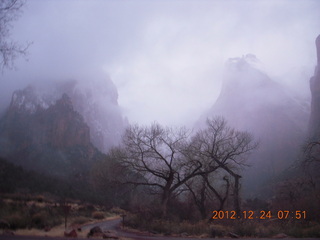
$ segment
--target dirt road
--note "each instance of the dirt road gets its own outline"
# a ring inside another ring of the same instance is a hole
[[[200,238],[173,237],[156,236],[149,234],[144,234],[128,232],[125,231],[120,228],[121,220],[121,218],[115,219],[97,223],[86,225],[81,228],[84,230],[88,230],[98,225],[103,231],[111,230],[115,232],[119,238],[129,238],[135,240],[199,240]],[[65,240],[79,240],[79,238],[69,238],[45,237],[23,236],[10,236],[0,235],[0,240]],[[241,240],[259,240],[256,238],[241,238]],[[299,238],[299,240],[315,240],[315,238]],[[212,238],[201,238],[203,240],[212,240]],[[286,238],[286,240],[297,240],[294,238]],[[270,238],[271,239],[263,239],[266,240],[275,240]],[[94,238],[89,238],[92,239]]]
[[[121,229],[120,224],[121,226],[121,219],[119,218],[120,219],[116,219],[98,223],[87,225],[83,227],[84,230],[89,229],[90,229],[95,226],[99,226],[103,231],[111,230],[116,232],[117,236],[137,240],[200,240],[200,238],[177,237],[163,236],[156,236],[152,234],[146,234],[129,232]],[[241,238],[241,240],[258,240],[258,238]],[[299,240],[315,240],[315,238],[299,238]],[[213,238],[201,238],[201,240],[212,240]],[[296,240],[296,238],[286,238],[286,240]],[[263,239],[266,240],[275,240],[271,238],[269,239]],[[226,238],[222,238],[220,239],[224,239]]]

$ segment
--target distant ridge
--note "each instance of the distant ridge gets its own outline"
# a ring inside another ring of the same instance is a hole
[[[74,108],[70,98],[66,93],[54,102],[52,99],[51,105],[39,100],[34,89],[31,86],[23,90],[14,91],[11,103],[5,114],[0,121],[0,156],[5,158],[27,169],[35,170],[50,175],[65,178],[85,178],[90,166],[95,162],[102,158],[103,154],[94,147],[90,140],[90,130],[83,118]]]

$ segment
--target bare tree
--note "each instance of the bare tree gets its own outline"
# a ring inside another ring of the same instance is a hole
[[[208,198],[210,198],[207,190],[206,183],[202,177],[200,176],[198,177],[196,177],[186,183],[186,185],[188,189],[191,194],[193,200],[199,211],[201,215],[201,218],[204,219],[206,218],[208,214],[206,206],[207,201],[208,203]]]
[[[2,69],[7,68],[12,68],[14,60],[20,55],[26,55],[28,46],[29,48],[30,42],[26,46],[22,46],[15,42],[10,39],[10,30],[12,27],[12,22],[18,18],[21,11],[22,5],[23,7],[24,2],[20,0],[1,0],[0,3],[0,44],[1,66]]]
[[[230,182],[227,176],[224,176],[222,179],[226,182],[225,189],[225,193],[219,193],[212,184],[209,178],[208,177],[204,178],[205,181],[207,185],[208,189],[210,189],[211,192],[214,193],[215,197],[217,198],[219,202],[219,206],[218,211],[222,210],[224,207],[224,205],[229,195]]]
[[[202,162],[198,159],[189,158],[187,149],[189,146],[189,134],[187,130],[183,128],[178,129],[164,128],[158,124],[154,124],[149,127],[132,126],[127,129],[123,138],[123,149],[122,154],[119,158],[122,164],[134,171],[144,176],[144,180],[128,181],[126,182],[137,185],[144,185],[153,187],[161,196],[161,207],[163,217],[166,217],[169,199],[174,195],[179,194],[182,187],[186,182],[195,176],[202,174],[204,170]]]
[[[258,147],[258,143],[254,141],[253,137],[247,132],[238,131],[227,126],[226,120],[221,117],[218,117],[213,119],[207,119],[207,127],[204,129],[197,132],[192,141],[191,148],[194,155],[198,155],[201,158],[207,159],[208,163],[211,167],[222,169],[232,176],[234,180],[233,197],[234,195],[234,209],[240,216],[240,202],[239,198],[240,180],[241,176],[238,172],[238,168],[242,166],[246,166],[245,162],[250,152]]]
[[[221,179],[227,184],[224,185],[220,180],[216,179],[217,171],[213,171],[215,172],[203,174],[200,176],[194,178],[186,183],[186,185],[191,194],[192,197],[201,215],[202,219],[206,219],[208,217],[208,213],[211,213],[215,200],[218,200],[219,207],[216,209],[219,211],[223,209],[226,201],[229,195],[230,182],[227,176],[225,176]],[[213,185],[213,182],[215,182],[216,186]],[[222,176],[217,176],[220,177]],[[209,210],[208,208],[209,205]]]
[[[192,138],[186,128],[175,129],[162,127],[158,124],[153,124],[149,127],[131,126],[127,129],[123,137],[123,146],[117,149],[117,158],[121,163],[132,171],[144,177],[136,180],[130,179],[125,182],[137,185],[143,185],[151,187],[161,196],[161,207],[163,218],[167,215],[168,204],[171,197],[176,195],[185,190],[184,185],[190,180],[197,176],[204,176],[220,168],[224,170],[232,176],[235,180],[235,201],[239,201],[239,176],[233,167],[236,165],[242,165],[246,154],[258,146],[257,145],[249,133],[236,131],[228,127],[225,120],[221,118],[212,119],[207,121],[207,128],[199,131]],[[237,212],[239,203],[235,203]],[[223,197],[220,196],[223,202]]]

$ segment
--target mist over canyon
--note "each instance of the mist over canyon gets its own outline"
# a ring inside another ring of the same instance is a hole
[[[15,163],[31,169],[59,173],[63,175],[70,174],[73,168],[81,172],[102,158],[102,153],[107,153],[110,148],[120,144],[121,137],[129,123],[124,116],[117,101],[118,97],[117,90],[111,79],[93,80],[88,82],[73,80],[59,81],[47,83],[34,83],[23,89],[14,91],[12,95],[11,102],[0,121],[0,153],[2,157],[13,159]],[[303,143],[306,137],[310,112],[310,103],[302,98],[295,98],[294,94],[289,89],[270,78],[263,68],[263,64],[252,53],[238,58],[230,58],[225,64],[221,91],[219,97],[210,109],[202,115],[194,125],[195,129],[202,128],[207,118],[212,118],[216,116],[223,116],[231,126],[238,130],[247,131],[260,143],[258,149],[251,154],[247,163],[248,167],[244,170],[244,194],[248,197],[258,196],[263,192],[267,192],[271,189],[261,188],[266,182],[273,179],[293,165],[297,159]],[[54,172],[45,166],[56,166]]]
[[[0,202],[0,223],[3,219],[15,229],[15,222],[22,223],[21,228],[36,226],[43,229],[56,226],[59,222],[49,221],[62,216],[53,216],[52,208],[42,204],[47,201],[52,207],[81,204],[84,210],[71,209],[72,221],[81,223],[108,216],[108,210],[126,217],[126,224],[133,228],[167,235],[178,236],[188,230],[189,236],[228,237],[233,232],[242,237],[273,237],[277,231],[291,237],[320,237],[319,197],[320,189],[320,14],[320,2],[315,0],[252,1],[248,0],[208,1],[125,1],[43,1],[3,0],[0,5],[0,75],[0,195],[8,198]],[[36,212],[33,205],[13,202],[12,199],[36,199],[40,206]],[[250,212],[255,214],[263,212],[265,219],[249,218]],[[282,221],[286,212],[293,218]],[[15,206],[22,206],[18,212]]]

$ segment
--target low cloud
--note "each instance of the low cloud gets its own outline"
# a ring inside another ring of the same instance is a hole
[[[18,71],[6,71],[2,77],[3,87],[0,94],[4,97],[3,105],[10,97],[10,92],[19,87],[23,87],[31,81],[47,81],[65,79],[75,79],[89,81],[102,75],[111,77],[118,89],[119,103],[131,122],[149,123],[155,120],[165,124],[191,124],[199,118],[201,113],[212,105],[220,91],[223,67],[226,60],[231,57],[239,57],[250,52],[256,55],[273,78],[294,89],[305,89],[304,94],[308,94],[308,78],[312,75],[316,59],[314,40],[319,33],[320,25],[320,1],[159,1],[153,2],[143,1],[28,1],[21,16],[14,26],[12,38],[20,42],[33,41],[27,63],[21,58],[16,63]]]

